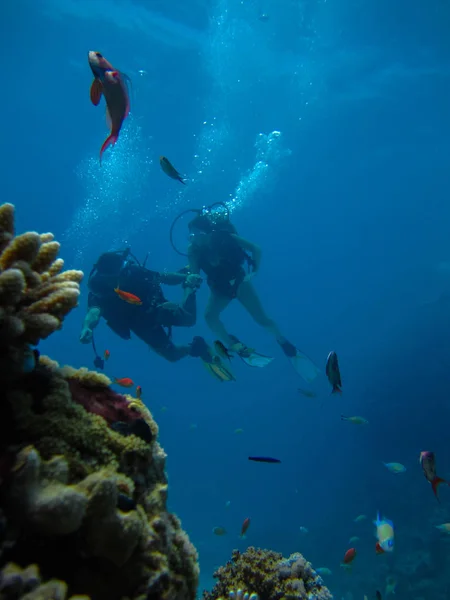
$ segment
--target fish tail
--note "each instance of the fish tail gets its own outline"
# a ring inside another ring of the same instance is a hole
[[[341,415],[341,420],[345,420],[344,421],[348,420],[348,417],[344,416],[345,415]]]
[[[336,385],[334,385],[331,393],[334,394],[339,393],[337,394],[342,394],[342,390]]]
[[[111,133],[105,140],[101,148],[100,153],[100,162],[101,164],[102,156],[105,151],[110,145],[114,145],[117,141],[119,135],[115,133]]]
[[[439,485],[443,483],[449,483],[445,481],[445,480],[436,476],[431,483],[433,491],[435,495],[439,502],[438,492],[438,489]]]

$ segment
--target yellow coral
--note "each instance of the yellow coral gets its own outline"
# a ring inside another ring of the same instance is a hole
[[[0,207],[0,304],[3,309],[0,313],[1,346],[6,346],[11,343],[35,344],[61,327],[64,317],[77,305],[79,294],[79,283],[83,275],[81,271],[67,271],[62,274],[63,261],[57,258],[59,243],[53,240],[53,235],[48,233],[40,235],[35,232],[28,232],[14,237],[14,205],[5,204]]]
[[[84,367],[78,369],[65,365],[67,366],[62,367],[60,371],[62,376],[67,379],[74,379],[86,386],[94,388],[99,387],[109,387],[113,382],[104,374],[95,371],[91,371]]]

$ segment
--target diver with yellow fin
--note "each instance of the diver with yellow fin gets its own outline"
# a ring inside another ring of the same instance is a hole
[[[255,321],[273,335],[299,375],[309,383],[317,377],[319,370],[311,360],[282,335],[276,324],[265,312],[251,280],[258,272],[261,260],[261,250],[257,245],[238,235],[236,228],[230,221],[228,208],[225,204],[218,202],[206,208],[185,210],[174,219],[170,231],[170,241],[176,253],[189,258],[189,270],[191,274],[205,273],[210,291],[210,295],[205,312],[205,319],[209,327],[225,345],[226,349],[237,354],[249,366],[262,368],[269,364],[273,358],[258,353],[244,344],[236,337],[228,333],[219,317],[232,300],[237,299]],[[179,219],[190,213],[195,213],[194,218],[189,221],[190,242],[187,253],[180,252],[173,240],[174,229]]]
[[[105,252],[99,256],[89,275],[88,282],[89,293],[87,310],[80,335],[80,342],[84,344],[92,344],[95,356],[94,364],[97,368],[104,369],[104,361],[97,353],[94,337],[94,330],[103,318],[114,333],[125,340],[130,340],[133,334],[145,343],[149,348],[169,362],[175,363],[189,356],[201,359],[209,372],[221,381],[230,381],[235,380],[234,376],[201,336],[194,336],[190,344],[176,345],[172,339],[172,329],[176,327],[193,327],[197,318],[196,295],[203,278],[184,269],[174,273],[149,269],[146,265],[147,258],[141,263],[132,253],[130,247],[123,250]],[[162,285],[181,286],[183,290],[183,300],[179,303],[169,302],[165,297]]]

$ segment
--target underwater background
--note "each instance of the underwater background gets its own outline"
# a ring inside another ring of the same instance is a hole
[[[339,0],[179,0],[168,3],[157,0],[7,0],[1,7],[2,127],[0,146],[2,201],[16,203],[18,230],[52,231],[62,243],[67,267],[85,270],[80,307],[65,320],[64,328],[39,348],[63,364],[92,367],[93,351],[78,342],[87,299],[87,276],[100,252],[128,247],[153,270],[176,270],[186,265],[169,243],[170,223],[184,209],[228,201],[238,233],[261,246],[264,260],[255,283],[266,308],[287,335],[323,369],[312,399],[298,393],[302,382],[274,342],[238,305],[231,305],[223,317],[233,334],[275,359],[266,369],[250,369],[235,357],[233,367],[238,382],[220,385],[192,358],[172,365],[148,350],[140,340],[122,341],[102,323],[95,332],[98,351],[112,352],[104,371],[110,376],[130,377],[143,388],[143,398],[160,426],[160,441],[168,455],[169,509],[177,513],[200,555],[201,589],[213,586],[212,571],[229,559],[232,549],[254,545],[288,554],[299,550],[316,566],[333,571],[323,579],[337,599],[362,600],[395,579],[397,600],[450,598],[450,539],[435,527],[450,521],[450,491],[442,485],[438,504],[417,460],[422,449],[436,452],[439,476],[450,479],[449,421],[450,335],[450,110],[450,6],[442,0]],[[98,50],[132,79],[131,113],[114,148],[107,151],[100,167],[97,153],[106,134],[104,107],[93,108],[88,96],[92,77],[87,60],[88,50]],[[373,520],[378,510],[395,523],[396,545],[393,554],[376,556]],[[205,284],[198,296],[199,316],[195,329],[174,329],[174,342],[188,342],[197,334],[214,341],[202,318],[208,292]],[[323,371],[329,350],[338,352],[343,384],[343,396],[332,396]],[[159,155],[166,155],[189,180],[185,187],[163,175]],[[345,552],[353,544],[358,554],[350,573],[339,567]],[[246,459],[253,454],[278,456],[282,464],[254,464]],[[187,223],[180,221],[175,232],[179,247],[188,246]],[[341,421],[340,415],[362,415],[370,424],[361,427]],[[381,462],[402,462],[407,471],[394,476]],[[169,300],[181,300],[180,288],[164,288]],[[252,518],[246,540],[238,536],[246,517]],[[228,531],[219,538],[211,530],[219,525]]]

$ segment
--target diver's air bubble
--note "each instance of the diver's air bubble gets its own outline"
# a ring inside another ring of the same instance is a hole
[[[267,135],[260,133],[257,137],[255,142],[256,154],[256,161],[252,169],[242,177],[237,186],[232,198],[226,202],[228,208],[230,213],[243,206],[248,206],[256,193],[260,194],[272,191],[276,181],[277,168],[283,159],[291,155],[291,150],[284,147],[282,141],[282,134],[278,131],[274,131]]]
[[[64,235],[68,245],[76,249],[75,259],[82,264],[84,256],[103,252],[109,248],[124,246],[127,239],[132,239],[134,234],[143,229],[159,210],[155,204],[150,206],[147,199],[151,164],[150,151],[146,146],[141,127],[131,115],[124,124],[118,141],[113,148],[106,151],[100,167],[97,148],[75,169],[83,191],[83,198],[74,216],[72,223]]]

